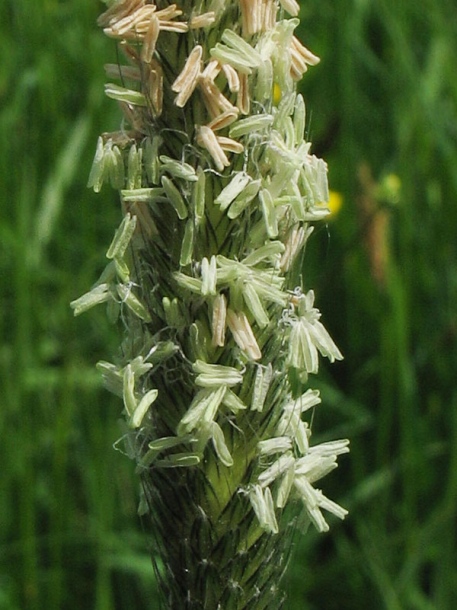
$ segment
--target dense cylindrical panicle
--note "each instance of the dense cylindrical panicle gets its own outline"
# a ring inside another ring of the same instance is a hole
[[[108,266],[91,291],[72,303],[76,315],[104,301],[113,320],[120,318],[126,330],[118,361],[98,363],[107,388],[124,400],[126,449],[135,460],[144,489],[140,510],[151,520],[160,584],[169,609],[279,609],[282,598],[279,582],[287,564],[292,530],[313,523],[320,532],[329,529],[321,509],[343,518],[346,512],[312,485],[336,466],[337,455],[348,451],[347,440],[312,446],[305,413],[320,404],[319,393],[308,387],[308,376],[318,372],[319,354],[333,361],[343,357],[320,321],[312,290],[302,285],[303,252],[314,223],[328,214],[327,166],[312,154],[304,135],[306,120],[304,100],[296,91],[296,82],[318,59],[295,37],[299,4],[288,0],[212,0],[174,4],[167,1],[110,0],[98,21],[106,35],[117,40],[126,63],[106,66],[108,76],[118,82],[106,84],[106,95],[118,101],[124,117],[121,131],[101,135],[88,184],[98,191],[106,181],[120,191],[123,219],[107,252]]]

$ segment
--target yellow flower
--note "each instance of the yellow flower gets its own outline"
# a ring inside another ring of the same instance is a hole
[[[342,194],[336,191],[330,190],[329,195],[328,207],[330,211],[330,218],[334,218],[339,212],[343,204],[344,199]]]

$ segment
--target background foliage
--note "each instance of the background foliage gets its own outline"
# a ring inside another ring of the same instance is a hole
[[[329,162],[332,189],[344,197],[341,210],[308,244],[305,287],[314,287],[326,324],[347,358],[318,378],[325,404],[314,418],[315,437],[351,437],[352,453],[325,483],[325,492],[350,509],[350,517],[327,535],[298,537],[287,583],[289,610],[378,609],[447,610],[457,606],[457,388],[455,384],[457,319],[457,81],[454,76],[457,53],[457,3],[453,0],[405,2],[386,0],[307,0],[303,5],[300,39],[323,59],[305,78],[302,87],[307,102],[309,132],[316,152]],[[93,364],[115,352],[120,332],[109,326],[102,309],[74,320],[67,304],[88,289],[104,266],[104,254],[120,215],[117,196],[107,188],[97,197],[85,187],[98,133],[116,128],[120,117],[114,104],[103,98],[103,63],[115,60],[115,48],[94,26],[101,5],[91,0],[7,0],[0,4],[0,181],[1,187],[0,216],[0,382],[2,402],[0,412],[0,610],[148,609],[157,607],[148,546],[136,512],[137,486],[130,461],[111,448],[118,437],[119,402],[102,389]]]

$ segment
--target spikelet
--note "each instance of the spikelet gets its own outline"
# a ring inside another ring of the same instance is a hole
[[[106,94],[118,102],[125,117],[121,131],[100,137],[88,184],[97,192],[108,182],[121,193],[123,219],[107,252],[108,266],[91,290],[71,304],[76,315],[105,302],[110,318],[121,319],[127,333],[115,365],[105,362],[98,364],[107,388],[122,399],[128,455],[135,459],[144,494],[140,512],[150,515],[160,561],[157,572],[166,608],[244,608],[277,610],[284,598],[277,584],[285,571],[290,517],[298,516],[304,527],[311,522],[320,532],[329,529],[323,511],[342,519],[347,513],[313,485],[337,466],[337,457],[348,451],[347,440],[312,445],[310,415],[320,404],[320,394],[306,386],[318,370],[321,356],[336,361],[343,357],[321,322],[313,291],[301,284],[304,249],[315,224],[328,214],[327,165],[310,153],[310,143],[304,140],[306,116],[303,97],[296,94],[296,81],[319,60],[294,35],[300,5],[294,0],[220,0],[213,2],[152,3],[145,0],[113,0],[98,21],[107,36],[117,40],[128,65],[109,64]]]

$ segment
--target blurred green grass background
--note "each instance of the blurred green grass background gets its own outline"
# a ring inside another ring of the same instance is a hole
[[[457,4],[454,0],[407,2],[388,0],[303,0],[299,36],[323,61],[306,75],[301,86],[308,104],[308,130],[316,152],[329,162],[331,189],[344,198],[342,208],[308,243],[305,275],[306,288],[313,287],[326,324],[345,355],[344,363],[325,369],[313,386],[321,389],[324,405],[314,418],[315,438],[351,437],[352,453],[324,483],[325,492],[351,510],[344,524],[334,523],[329,535],[298,537],[286,585],[289,610],[347,610],[363,608],[397,610],[450,610],[457,607],[457,238]],[[121,332],[108,324],[102,309],[74,320],[68,303],[88,289],[103,268],[104,253],[120,217],[117,195],[108,189],[96,196],[85,187],[98,133],[115,129],[120,120],[116,105],[103,98],[103,63],[117,60],[114,44],[105,39],[94,23],[103,5],[92,0],[6,0],[0,4],[0,176],[1,192],[0,243],[0,389],[0,610],[102,610],[149,609],[158,607],[147,539],[136,513],[138,490],[131,462],[111,447],[118,437],[119,403],[102,389],[94,362],[114,355]]]

